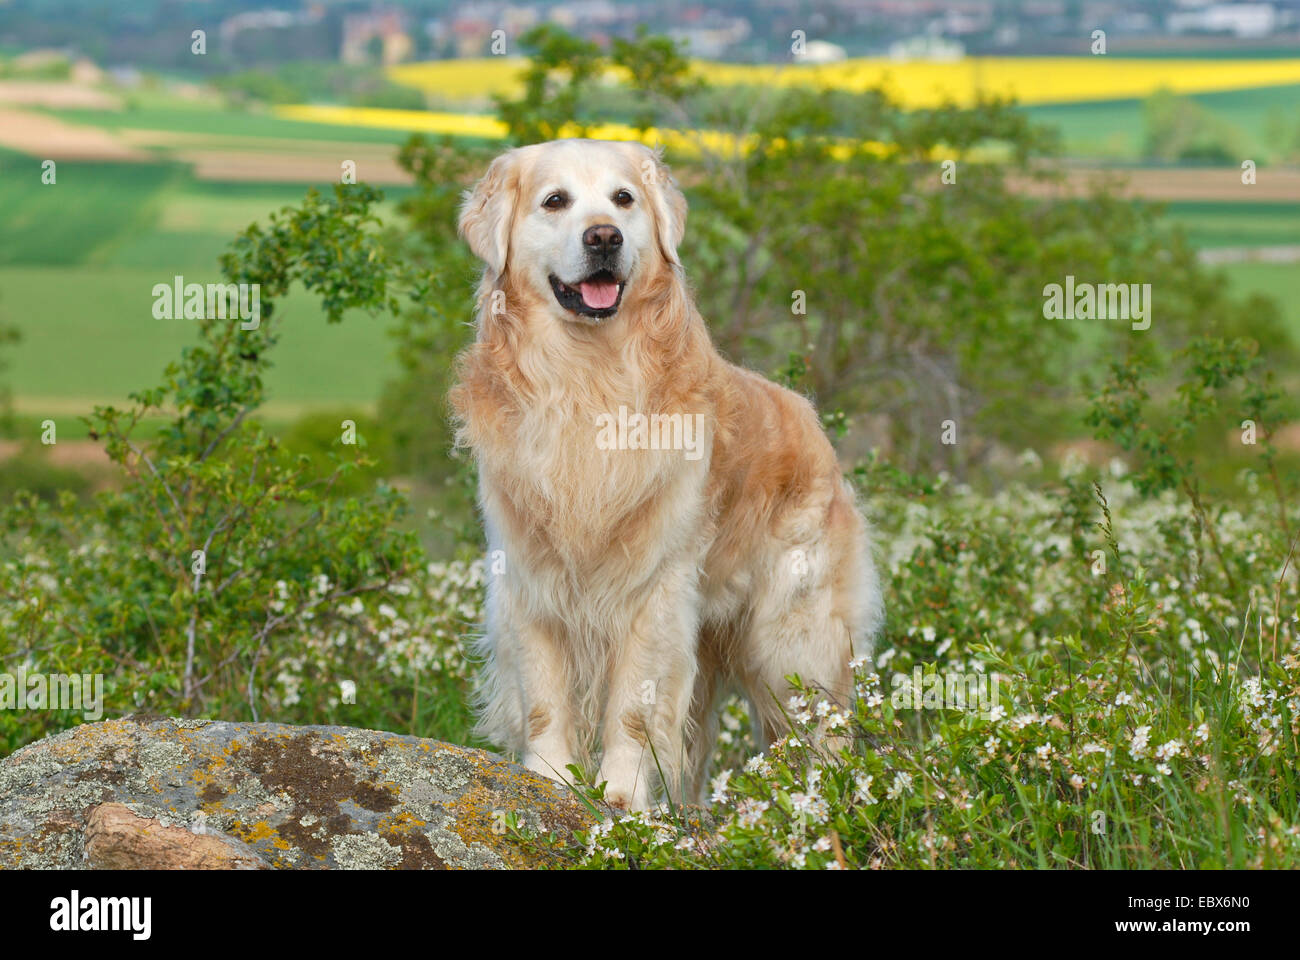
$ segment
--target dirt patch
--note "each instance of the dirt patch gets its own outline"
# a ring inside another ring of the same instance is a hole
[[[301,183],[340,183],[343,161],[350,160],[356,164],[356,179],[360,182],[382,185],[406,185],[412,182],[411,176],[396,163],[397,148],[385,148],[381,151],[346,148],[342,150],[328,147],[318,152],[269,153],[262,151],[211,150],[182,150],[174,154],[177,158],[192,165],[195,177],[202,180]]]
[[[117,132],[121,141],[130,146],[164,151],[175,159],[191,164],[198,180],[303,183],[340,182],[343,161],[352,161],[356,166],[357,180],[384,185],[406,185],[412,182],[411,176],[396,163],[398,147],[391,144],[246,136],[222,136],[129,128]]]
[[[1198,260],[1203,263],[1213,265],[1232,263],[1256,263],[1283,264],[1300,262],[1300,245],[1279,245],[1258,247],[1225,247],[1202,250],[1198,252]]]
[[[1114,185],[1117,195],[1154,201],[1295,202],[1300,198],[1300,168],[1267,168],[1257,173],[1257,183],[1245,186],[1241,181],[1241,170],[1235,167],[1219,168],[1191,168],[1129,169],[1076,167],[1066,171],[1062,185],[1045,184],[1020,178],[1009,178],[1008,182],[1012,189],[1031,196],[1078,196],[1086,194],[1097,183]]]
[[[52,465],[66,468],[101,467],[110,466],[112,462],[107,456],[101,443],[86,441],[64,441],[54,444],[40,447],[45,453]],[[17,441],[0,441],[0,462],[19,455],[24,450],[24,444]]]
[[[1272,441],[1278,449],[1291,452],[1300,451],[1300,423],[1292,423],[1280,427],[1273,436]],[[1232,431],[1230,435],[1234,443],[1239,444],[1241,440],[1241,431]]]
[[[0,106],[0,145],[41,159],[92,161],[141,162],[151,159],[150,155],[125,145],[107,131],[91,126],[70,124],[56,117]]]
[[[73,109],[120,110],[122,106],[121,98],[107,92],[73,83],[20,81],[1,81],[0,86],[0,104],[12,106],[44,107],[54,109]]]

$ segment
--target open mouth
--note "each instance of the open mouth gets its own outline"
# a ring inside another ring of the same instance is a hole
[[[609,270],[601,270],[574,285],[565,284],[552,274],[549,278],[555,297],[563,308],[581,316],[594,319],[608,318],[617,312],[624,286]]]

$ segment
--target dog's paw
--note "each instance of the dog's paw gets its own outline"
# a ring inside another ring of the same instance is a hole
[[[627,793],[620,791],[612,791],[607,789],[604,796],[605,802],[614,810],[622,812],[629,812],[632,808],[632,797]]]
[[[564,783],[569,783],[570,775],[564,765],[562,759],[553,763],[535,753],[528,753],[523,757],[522,765],[531,771],[556,781]]]
[[[649,800],[645,790],[630,786],[621,786],[613,784],[607,784],[604,793],[604,800],[613,809],[624,813],[641,811],[647,809],[649,805]]]

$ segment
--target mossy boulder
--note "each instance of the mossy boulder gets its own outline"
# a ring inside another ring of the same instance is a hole
[[[566,787],[489,753],[437,741],[362,729],[143,717],[85,724],[29,745],[0,761],[0,868],[170,867],[251,869],[406,868],[525,868],[552,865],[557,856],[540,843],[520,844],[505,827],[504,816],[513,813],[522,828],[564,838],[594,822]]]

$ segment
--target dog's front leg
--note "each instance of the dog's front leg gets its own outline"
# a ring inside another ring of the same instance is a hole
[[[575,762],[574,747],[575,731],[569,675],[558,633],[534,623],[518,629],[519,676],[526,713],[525,718],[523,762],[526,767],[553,779],[568,781],[571,776],[565,767]]]
[[[662,772],[665,790],[677,793],[685,754],[684,732],[697,670],[696,653],[699,602],[693,565],[685,565],[652,587],[625,635],[611,639],[615,645],[602,731],[603,753],[599,780],[607,781],[605,799],[615,808],[637,810],[649,807],[653,780]]]

